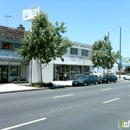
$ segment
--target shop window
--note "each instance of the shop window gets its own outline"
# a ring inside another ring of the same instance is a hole
[[[82,49],[82,56],[88,56],[88,50],[86,50]]]
[[[1,49],[10,50],[12,50],[12,43],[6,42],[2,42],[1,47]]]
[[[76,48],[71,48],[71,52],[70,50],[71,54],[76,55],[78,55],[78,49]]]
[[[14,43],[14,47],[15,49],[18,48],[22,47],[22,44],[16,43]]]
[[[10,66],[10,76],[20,76],[20,66]]]

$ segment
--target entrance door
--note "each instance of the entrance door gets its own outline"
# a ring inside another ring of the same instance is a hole
[[[7,83],[8,81],[8,66],[0,66],[0,82],[3,83]]]

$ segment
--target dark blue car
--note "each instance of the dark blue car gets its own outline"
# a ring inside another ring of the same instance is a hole
[[[115,82],[115,84],[118,80],[117,76],[113,74],[105,74],[107,75],[103,75],[102,80],[102,82],[110,83],[111,82]]]
[[[81,75],[78,79],[74,80],[73,79],[72,85],[74,86],[78,85],[82,85],[86,86],[90,84],[94,84],[97,85],[98,83],[98,78],[96,76],[92,75]]]

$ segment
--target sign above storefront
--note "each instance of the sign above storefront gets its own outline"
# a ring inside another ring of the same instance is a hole
[[[122,66],[130,66],[130,57],[128,58],[122,58],[121,63]]]
[[[91,49],[91,45],[83,44],[75,42],[73,44],[74,47],[85,49],[89,49],[90,50]]]
[[[5,58],[3,57],[8,58],[20,58],[18,54],[10,53],[11,54],[5,53],[0,53],[0,57]]]
[[[40,11],[40,7],[38,6],[36,7],[34,7],[23,10],[23,21],[32,21],[30,20],[34,19],[35,15],[36,17],[37,15]]]

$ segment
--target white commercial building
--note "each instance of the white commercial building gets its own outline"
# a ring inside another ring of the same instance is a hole
[[[78,43],[76,42],[72,42],[74,43],[72,47],[68,48],[68,52],[64,55],[63,54],[64,62],[59,58],[50,62],[42,71],[43,77],[42,76],[44,82],[51,82],[55,80],[70,80],[74,79],[77,75],[82,74],[89,72],[92,68],[92,63],[90,59],[91,53],[91,46],[87,44]],[[32,78],[32,82],[40,82],[41,78],[40,73],[40,68],[39,64],[35,61],[33,59],[32,64],[32,77],[30,72],[30,78]]]

